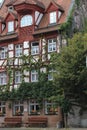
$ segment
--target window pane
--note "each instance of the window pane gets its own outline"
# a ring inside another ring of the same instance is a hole
[[[10,21],[9,23],[8,21],[8,32],[13,32],[14,30],[14,21]]]
[[[23,16],[21,19],[21,27],[32,25],[33,20],[31,15],[25,15],[27,16]]]
[[[56,41],[57,43],[56,39],[49,39],[48,42],[48,52],[51,52],[56,51]]]
[[[15,83],[21,83],[22,79],[22,75],[20,71],[16,71],[15,74]]]
[[[6,72],[1,72],[0,75],[0,85],[6,85],[7,83],[7,76]]]
[[[32,70],[31,73],[31,81],[33,82],[37,82],[38,80],[38,72],[34,70]]]
[[[32,55],[39,54],[39,43],[35,42],[36,43],[32,43],[31,46],[31,53]]]
[[[40,114],[40,110],[38,102],[35,100],[31,101],[33,100],[29,101],[29,114],[33,115],[37,115]]]
[[[51,12],[50,15],[50,23],[56,23],[56,12]]]
[[[0,58],[3,59],[7,58],[7,47],[3,47],[0,53]]]
[[[18,57],[22,55],[22,51],[23,47],[22,49],[22,44],[18,45],[16,45],[15,48],[15,56]]]

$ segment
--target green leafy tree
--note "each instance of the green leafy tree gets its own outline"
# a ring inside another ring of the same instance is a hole
[[[61,104],[59,104],[62,109],[64,114],[66,114],[66,121],[67,119],[67,113],[70,112],[71,112],[71,106],[74,105],[78,105],[82,108],[85,108],[87,103],[87,71],[86,62],[87,44],[87,33],[76,33],[73,38],[68,40],[68,46],[61,48],[60,53],[57,54],[53,54],[51,60],[53,67],[56,71],[56,74],[54,75],[55,79],[54,82],[56,85],[57,86],[58,96],[54,96],[53,100],[56,99],[56,101],[60,103]]]

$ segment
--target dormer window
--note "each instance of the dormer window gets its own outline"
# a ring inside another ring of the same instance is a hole
[[[57,21],[57,16],[56,11],[52,12],[50,14],[50,24],[56,23]]]
[[[14,21],[9,21],[8,24],[8,32],[14,32]]]
[[[29,26],[33,24],[33,19],[31,15],[25,15],[27,16],[23,16],[21,19],[21,27]]]

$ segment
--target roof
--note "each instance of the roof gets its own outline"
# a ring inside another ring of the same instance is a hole
[[[42,8],[45,8],[44,4],[38,0],[16,0],[13,5],[16,5],[14,6],[24,3],[34,5],[36,5]]]
[[[54,3],[55,6],[62,11],[63,11],[63,13],[60,18],[57,25],[58,26],[65,22],[66,22],[67,18],[69,14],[70,8],[72,1],[73,0],[5,0],[0,10],[0,21],[4,21],[2,20],[5,19],[8,14],[8,6],[14,5],[13,6],[19,5],[24,3],[39,6],[37,7],[44,8],[45,10],[45,11],[41,21],[38,26],[37,29],[36,29],[34,34],[37,34],[42,32],[42,31],[46,32],[48,28],[51,32],[52,31],[54,27],[48,25],[50,24],[48,24],[49,20],[48,15],[46,11],[50,4],[50,3]],[[15,10],[11,12],[14,17],[17,18],[17,13]]]

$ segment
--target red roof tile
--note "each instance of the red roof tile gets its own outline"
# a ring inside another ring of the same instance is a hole
[[[44,4],[38,0],[18,0],[12,5],[18,5],[23,3],[36,5],[42,8],[45,8]]]

